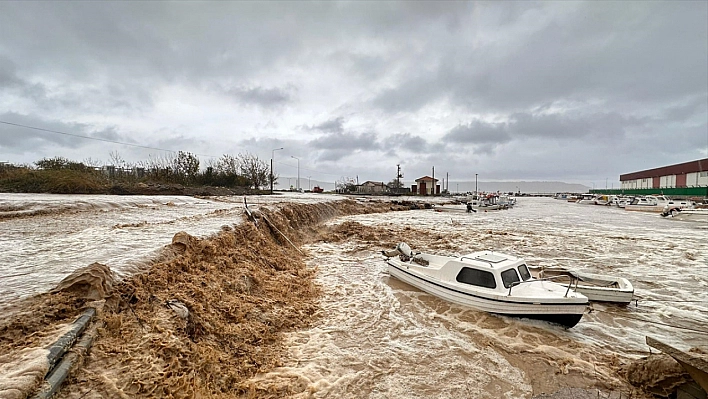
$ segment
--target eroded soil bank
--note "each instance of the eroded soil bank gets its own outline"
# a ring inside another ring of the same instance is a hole
[[[171,245],[166,246],[162,259],[157,259],[148,270],[117,283],[106,301],[94,301],[86,297],[91,284],[74,284],[75,290],[44,294],[25,301],[18,305],[22,310],[0,324],[0,350],[7,362],[17,358],[29,348],[42,348],[58,336],[56,332],[72,322],[87,306],[99,306],[99,319],[106,323],[82,370],[73,376],[59,396],[66,397],[227,397],[248,392],[241,382],[258,372],[267,370],[278,364],[282,333],[309,324],[316,309],[319,290],[312,280],[316,270],[306,268],[299,247],[308,239],[318,224],[333,217],[358,213],[386,212],[406,208],[382,202],[358,203],[348,200],[335,203],[307,205],[285,205],[276,210],[261,209],[258,225],[248,222],[223,227],[221,232],[207,239],[198,239],[185,234],[177,234]],[[42,374],[41,365],[25,372],[21,389],[14,389],[4,382],[0,386],[0,396],[23,397],[41,382],[34,377]],[[178,301],[190,311],[184,319],[167,301]],[[15,369],[8,367],[9,373],[16,374]]]

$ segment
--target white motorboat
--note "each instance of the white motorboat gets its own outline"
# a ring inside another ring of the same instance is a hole
[[[597,200],[597,196],[593,194],[582,194],[580,198],[577,201],[578,204],[590,204],[595,205]]]
[[[665,206],[669,205],[670,199],[662,195],[650,195],[648,196],[643,196],[635,197],[631,203],[626,205],[624,209],[628,211],[634,211],[657,212],[659,213],[663,211]]]
[[[608,205],[612,205],[617,197],[613,195],[601,195],[597,196],[595,201],[595,205],[603,205],[607,206]]]
[[[622,196],[620,197],[615,197],[613,204],[614,205],[620,208],[624,208],[633,201],[634,197],[626,197]]]
[[[664,216],[675,215],[675,214],[684,210],[691,210],[695,209],[695,205],[696,205],[695,201],[690,200],[672,199],[667,204],[663,209],[661,215]]]
[[[422,253],[414,253],[407,244],[401,243],[392,251],[384,252],[390,275],[406,283],[447,301],[468,306],[491,313],[543,320],[559,324],[569,328],[575,326],[581,318],[588,304],[587,297],[553,281],[535,279],[531,275],[524,259],[510,255],[489,251],[476,252],[459,257],[441,256]]]
[[[692,221],[699,222],[708,222],[708,209],[702,208],[696,209],[674,209],[670,210],[666,209],[662,214],[662,216],[668,216],[678,220]]]
[[[485,211],[492,210],[509,209],[515,204],[515,200],[505,195],[501,196],[497,194],[489,194],[474,196],[466,202],[467,208],[471,210],[480,210]]]
[[[530,267],[531,275],[540,279],[554,279],[561,278],[565,279],[558,282],[567,287],[569,285],[567,278],[571,278],[570,285],[570,289],[579,292],[588,297],[589,301],[629,304],[633,298],[634,290],[633,286],[630,281],[622,277],[610,276],[581,272],[560,267]]]

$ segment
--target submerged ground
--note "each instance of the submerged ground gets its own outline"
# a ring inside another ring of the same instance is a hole
[[[143,263],[137,275],[131,262],[118,263],[117,274],[123,278],[106,301],[90,302],[70,292],[23,296],[29,290],[21,277],[13,277],[13,316],[0,324],[0,376],[24,373],[24,385],[29,391],[42,373],[42,364],[21,368],[42,355],[41,349],[58,336],[86,305],[100,307],[99,319],[105,324],[82,370],[76,373],[59,397],[288,397],[387,398],[484,397],[532,398],[554,393],[559,397],[620,397],[644,397],[670,363],[636,363],[648,354],[642,338],[648,333],[691,348],[706,340],[700,329],[705,323],[707,276],[686,271],[705,266],[705,228],[604,208],[583,208],[547,199],[522,199],[516,209],[497,213],[463,214],[415,210],[386,201],[325,201],[304,197],[280,202],[264,201],[256,206],[262,214],[258,225],[241,220],[242,205],[226,200],[222,209],[208,204],[185,206],[179,214],[193,216],[168,216],[175,205],[134,206],[78,210],[71,219],[94,220],[85,224],[99,240],[111,243],[117,233],[129,230],[134,239],[163,237],[150,261]],[[487,248],[524,255],[532,264],[558,264],[591,270],[632,275],[640,300],[635,307],[596,306],[574,329],[567,330],[540,322],[494,316],[451,305],[388,277],[379,250],[391,248],[402,240],[419,249],[452,255]],[[6,231],[20,230],[20,217],[30,224],[62,219],[55,214],[32,213],[6,219]],[[204,234],[177,234],[173,245],[164,235],[179,224],[196,227]],[[190,316],[181,319],[166,303],[177,299],[188,307]],[[99,212],[102,219],[125,221],[103,231],[93,215]],[[0,380],[0,396],[11,397],[12,391],[2,389],[7,380]],[[105,263],[119,256],[106,249]],[[64,256],[75,256],[68,247]]]

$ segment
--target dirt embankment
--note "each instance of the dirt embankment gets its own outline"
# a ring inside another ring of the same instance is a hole
[[[184,186],[180,184],[146,183],[138,183],[134,184],[123,184],[113,185],[105,190],[105,194],[120,195],[174,195],[197,196],[222,196],[235,195],[258,194],[264,194],[268,193],[267,191],[253,190],[242,187],[236,188],[232,188],[209,186]]]
[[[86,290],[72,289],[31,298],[22,304],[22,311],[0,323],[0,353],[19,356],[23,350],[45,346],[52,331],[73,321],[85,307],[96,305],[100,308],[98,317],[105,325],[83,368],[72,376],[58,396],[67,398],[140,397],[230,397],[256,394],[243,382],[256,373],[278,365],[282,348],[282,333],[309,325],[317,308],[318,287],[314,283],[314,270],[306,267],[298,247],[311,238],[316,238],[317,225],[329,218],[351,214],[379,212],[408,208],[384,203],[361,204],[348,200],[334,203],[307,205],[287,205],[276,211],[263,209],[257,225],[250,222],[225,227],[211,238],[199,239],[179,232],[160,258],[146,271],[115,284],[98,284],[111,289],[105,301],[93,302]],[[41,381],[30,381],[31,390]]]

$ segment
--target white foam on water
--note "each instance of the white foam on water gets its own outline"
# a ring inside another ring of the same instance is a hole
[[[76,269],[97,262],[106,264],[120,277],[137,271],[172,239],[175,233],[182,231],[198,237],[206,237],[219,231],[221,226],[239,223],[244,209],[244,198],[239,196],[203,199],[185,196],[140,196],[17,194],[0,193],[0,255],[0,307],[11,305],[15,300],[47,291]],[[342,196],[301,193],[288,193],[284,195],[247,197],[249,208],[256,209],[261,205],[275,206],[286,203],[310,203],[341,200]]]
[[[290,353],[286,366],[255,378],[256,385],[269,386],[284,375],[300,380],[301,397],[396,397],[400,398],[445,397],[531,397],[528,375],[505,360],[503,353],[538,354],[560,373],[576,370],[586,375],[601,375],[604,381],[618,381],[607,361],[615,356],[629,358],[646,355],[649,349],[644,338],[648,335],[685,348],[707,344],[708,335],[689,330],[708,331],[708,268],[706,262],[706,232],[695,225],[669,221],[656,214],[633,213],[607,207],[585,206],[542,198],[521,198],[516,208],[506,211],[469,214],[455,214],[431,211],[408,211],[379,215],[353,215],[330,222],[336,224],[348,221],[405,234],[407,228],[411,238],[427,245],[413,249],[453,256],[484,249],[517,254],[533,265],[556,265],[627,277],[634,284],[639,305],[595,304],[575,328],[567,329],[544,322],[491,315],[443,301],[389,277],[379,251],[392,249],[359,242],[325,243],[309,246],[311,265],[319,268],[318,280],[324,289],[321,318],[313,328],[292,334],[288,342]]]

